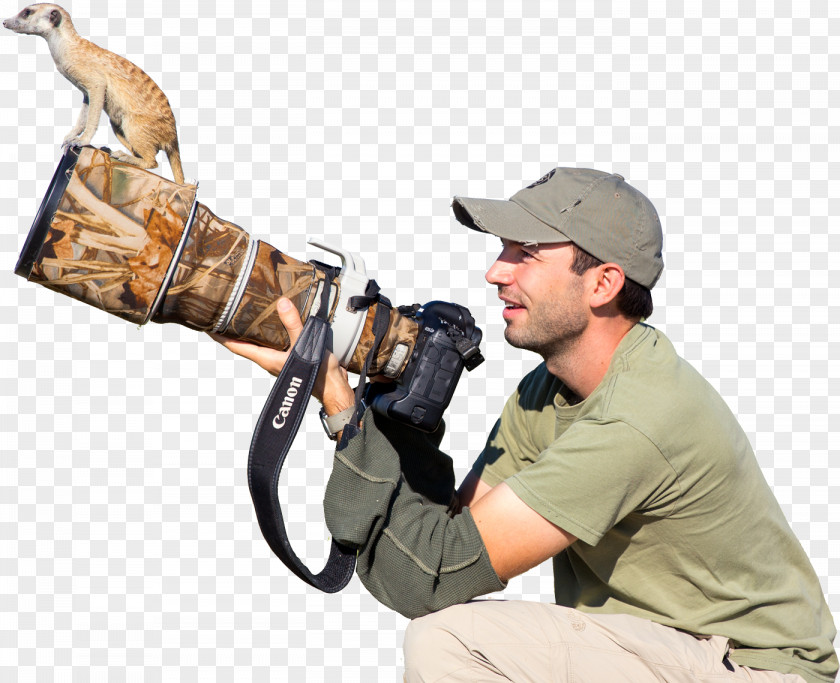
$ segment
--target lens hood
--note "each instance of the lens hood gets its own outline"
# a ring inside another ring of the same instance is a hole
[[[47,236],[53,217],[66,188],[80,152],[80,148],[66,147],[51,181],[45,197],[40,206],[24,245],[15,268],[15,274],[28,279],[30,275],[38,254]]]

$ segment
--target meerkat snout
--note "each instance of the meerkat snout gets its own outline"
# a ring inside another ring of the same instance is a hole
[[[176,182],[184,182],[174,115],[165,94],[144,71],[126,59],[100,47],[80,36],[76,31],[69,13],[58,4],[36,3],[24,8],[16,16],[3,21],[4,27],[16,33],[41,36],[46,40],[58,71],[84,93],[83,106],[76,124],[64,139],[62,145],[82,146],[89,144],[97,128],[102,110],[106,112],[116,137],[129,152],[113,151],[112,156],[121,161],[146,169],[157,168],[156,154],[160,149],[166,153]]]

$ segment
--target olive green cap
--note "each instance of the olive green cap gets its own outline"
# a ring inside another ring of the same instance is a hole
[[[655,285],[663,269],[661,224],[654,206],[646,196],[626,182],[621,175],[583,168],[555,168],[540,179],[506,200],[454,197],[452,207],[457,220],[468,227],[517,242],[533,244],[571,242],[603,262],[612,262],[622,267],[626,277],[649,289]]]

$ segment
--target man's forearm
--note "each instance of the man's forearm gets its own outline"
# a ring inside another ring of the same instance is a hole
[[[357,571],[363,583],[378,600],[408,617],[413,618],[505,587],[491,566],[480,535],[467,509],[451,517],[454,506],[454,476],[451,459],[437,448],[443,432],[428,435],[368,411],[365,416],[363,430],[337,452],[324,503],[327,525],[336,540],[359,549]]]

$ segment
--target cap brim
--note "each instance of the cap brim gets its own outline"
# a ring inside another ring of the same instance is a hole
[[[556,229],[540,220],[513,201],[460,197],[455,196],[453,200],[452,207],[455,218],[462,224],[471,229],[488,233],[512,241],[526,243],[557,243],[571,241]]]

